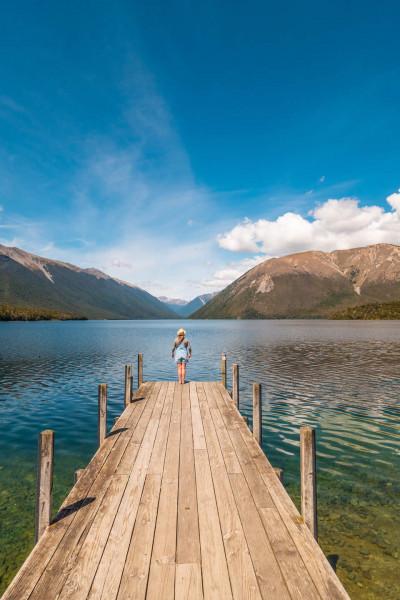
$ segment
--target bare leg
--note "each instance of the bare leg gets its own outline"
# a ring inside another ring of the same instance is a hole
[[[186,383],[185,382],[186,370],[186,363],[182,363],[182,384]]]
[[[182,384],[182,363],[179,363],[178,366],[178,372],[179,384]]]

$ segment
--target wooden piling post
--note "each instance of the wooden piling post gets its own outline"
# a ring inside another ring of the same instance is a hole
[[[143,355],[144,354],[140,353],[138,355],[138,387],[139,389],[143,382]]]
[[[132,367],[128,364],[129,365],[125,365],[125,384],[124,403],[125,407],[129,405],[130,403],[132,391],[131,388]]]
[[[284,473],[283,469],[278,467],[274,467],[274,470],[278,478],[283,485],[284,482]]]
[[[221,359],[221,380],[224,387],[227,388],[227,361],[226,354],[222,352]]]
[[[239,365],[237,364],[233,364],[232,367],[232,398],[238,409],[239,407]]]
[[[54,457],[54,431],[50,430],[46,430],[39,433],[38,454],[37,479],[35,525],[35,542],[36,544],[50,523],[52,506],[53,469]]]
[[[317,514],[317,501],[316,478],[316,446],[315,429],[305,426],[300,428],[300,464],[301,486],[301,509],[304,520],[316,540],[318,539]]]
[[[253,383],[253,436],[260,446],[262,445],[262,414],[261,391],[261,384],[257,383]]]
[[[78,469],[75,471],[74,478],[74,483],[76,484],[78,480],[82,475],[85,469]]]
[[[131,375],[131,382],[130,386],[131,392],[130,402],[133,402],[134,396],[134,377],[135,376]]]
[[[100,447],[106,437],[107,429],[107,384],[102,383],[98,387],[98,443]]]

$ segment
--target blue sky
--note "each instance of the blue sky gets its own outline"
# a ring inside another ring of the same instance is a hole
[[[400,8],[397,2],[214,2],[24,2],[3,4],[0,30],[0,242],[80,265],[97,267],[119,278],[133,282],[158,295],[190,297],[220,288],[248,268],[267,257],[309,249],[326,250],[378,242],[400,243],[400,48],[398,40]]]

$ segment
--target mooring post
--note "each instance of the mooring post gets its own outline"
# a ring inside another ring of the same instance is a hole
[[[260,446],[262,445],[262,414],[261,391],[261,384],[257,383],[253,383],[253,436]]]
[[[130,402],[132,402],[134,397],[134,377],[132,373],[131,378],[131,382],[130,386],[131,392]]]
[[[221,358],[221,380],[224,387],[227,388],[227,360],[226,353],[222,353]]]
[[[78,480],[82,475],[85,469],[78,469],[75,471],[74,478],[74,483],[76,484]]]
[[[232,367],[232,398],[236,405],[239,410],[239,365],[237,364],[233,364]]]
[[[317,501],[316,478],[316,444],[315,429],[305,426],[300,428],[300,464],[301,486],[301,509],[303,518],[315,539],[318,540],[317,513]]]
[[[54,431],[50,430],[46,430],[39,433],[38,454],[37,479],[35,525],[35,542],[36,544],[50,523],[52,506],[53,467],[54,459]]]
[[[140,353],[138,355],[138,387],[139,389],[143,382],[143,355],[144,354]]]
[[[125,365],[125,384],[124,403],[125,407],[129,405],[131,398],[131,377],[132,369],[131,365],[127,364],[129,365]]]
[[[107,429],[107,384],[102,383],[98,387],[98,443],[100,447],[106,437]]]
[[[283,469],[278,467],[274,467],[274,470],[278,478],[283,485],[284,482],[284,473]]]

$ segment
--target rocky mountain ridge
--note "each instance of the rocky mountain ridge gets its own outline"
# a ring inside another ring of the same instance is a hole
[[[0,303],[21,308],[44,309],[68,312],[92,319],[130,319],[153,318],[172,318],[176,316],[168,307],[146,291],[134,285],[112,277],[95,268],[84,269],[68,263],[38,256],[17,248],[0,245]]]
[[[400,246],[385,244],[377,244],[372,246],[331,252],[309,251],[267,260],[259,264],[232,283],[201,309],[194,314],[194,318],[257,318],[318,317],[329,316],[332,311],[375,302],[387,302],[400,300]]]

